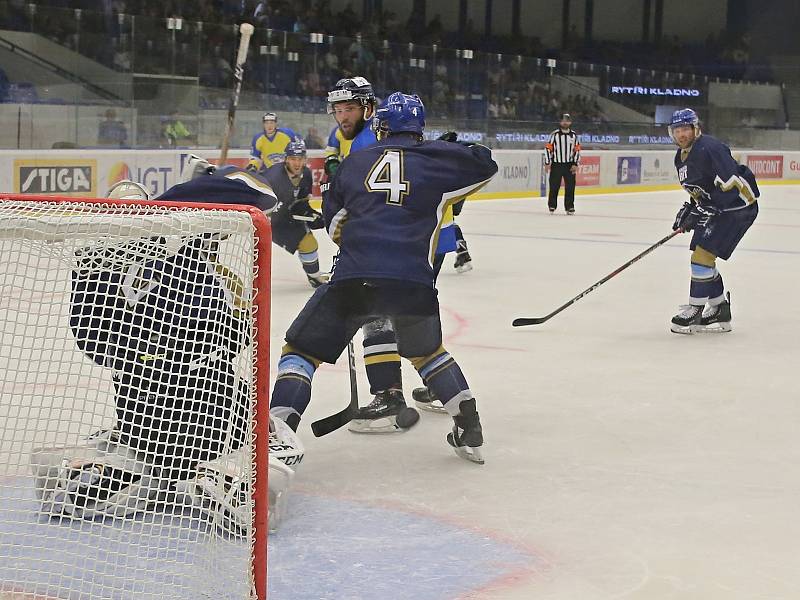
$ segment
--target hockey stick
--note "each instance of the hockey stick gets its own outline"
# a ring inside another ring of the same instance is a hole
[[[316,437],[321,437],[340,428],[352,420],[358,410],[358,394],[355,364],[355,355],[353,341],[351,340],[348,345],[348,359],[350,390],[350,403],[341,411],[312,423],[312,431]]]
[[[227,160],[230,138],[232,131],[242,85],[243,77],[243,69],[247,56],[251,36],[253,35],[254,29],[253,25],[248,23],[242,23],[239,28],[240,34],[240,39],[234,73],[235,82],[233,92],[229,103],[226,127],[223,137],[220,158],[218,162],[220,166],[224,165]]]
[[[544,323],[573,304],[575,303],[627,268],[680,233],[682,230],[677,230],[669,234],[612,272],[596,283],[549,314],[543,317],[533,318],[517,318],[512,322],[512,326],[517,327]]]

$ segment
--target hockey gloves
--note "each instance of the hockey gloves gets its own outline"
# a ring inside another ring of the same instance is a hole
[[[307,222],[308,226],[313,230],[326,228],[325,226],[322,214],[311,208],[307,200],[295,203],[290,210],[291,215],[297,220]]]
[[[324,173],[330,178],[335,174],[338,168],[341,161],[339,157],[335,155],[331,155],[326,158],[324,164]]]
[[[704,228],[708,227],[714,217],[720,214],[721,210],[713,206],[698,204],[694,202],[685,202],[677,214],[673,226],[673,230],[680,230],[684,232],[690,231],[698,227]]]

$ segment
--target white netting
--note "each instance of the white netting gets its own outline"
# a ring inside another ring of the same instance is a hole
[[[200,463],[237,456],[242,469],[240,502],[252,510],[255,337],[253,298],[257,235],[249,213],[97,204],[5,201],[0,202],[0,597],[87,598],[250,598],[253,528],[233,521],[205,497],[200,500],[193,483]]]

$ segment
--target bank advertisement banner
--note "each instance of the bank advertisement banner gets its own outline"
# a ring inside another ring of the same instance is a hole
[[[641,183],[646,184],[664,184],[673,183],[677,184],[677,175],[672,156],[664,156],[645,154],[641,160]]]
[[[641,156],[621,156],[617,158],[617,184],[623,185],[636,184],[641,183],[641,166],[642,160]]]

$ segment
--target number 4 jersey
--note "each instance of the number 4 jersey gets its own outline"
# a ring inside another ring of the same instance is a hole
[[[478,190],[494,176],[498,169],[488,148],[478,145],[469,146],[441,141],[416,141],[410,136],[393,136],[372,146],[353,153],[341,164],[323,200],[323,212],[328,232],[340,248],[331,282],[358,278],[412,281],[434,287],[433,258],[446,208]]]

